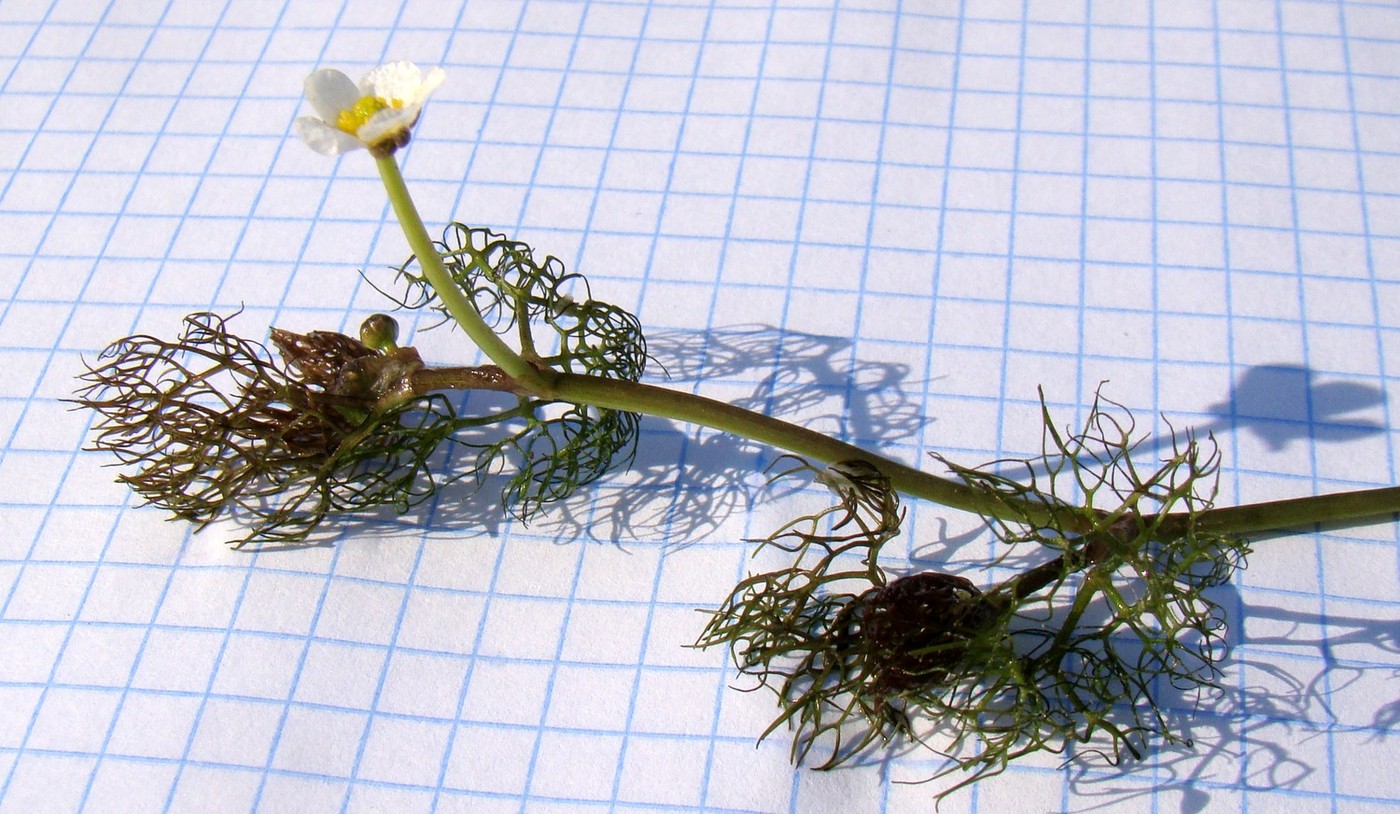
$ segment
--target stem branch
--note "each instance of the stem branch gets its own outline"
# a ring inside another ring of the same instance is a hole
[[[807,428],[699,395],[646,384],[556,371],[548,390],[542,392],[523,381],[512,381],[507,371],[485,367],[423,369],[414,374],[417,389],[492,389],[667,418],[731,433],[823,463],[861,459],[876,466],[888,479],[893,490],[953,508],[1013,521],[1036,523],[1064,522],[1064,516],[1053,517],[1048,507],[1027,499],[1012,508],[1005,498],[995,499],[963,483],[911,467]],[[1211,509],[1196,513],[1174,512],[1162,518],[1156,536],[1168,539],[1188,532],[1230,534],[1258,533],[1326,522],[1355,521],[1400,513],[1400,486]],[[1064,563],[1049,564],[1032,579],[1015,587],[1018,596],[1036,591],[1057,573]],[[1068,533],[1089,532],[1087,528],[1061,530]]]
[[[455,283],[443,264],[440,253],[429,235],[412,199],[393,155],[376,156],[376,165],[402,229],[426,279],[447,311],[485,355],[513,379],[530,391],[544,395],[550,393],[549,373],[529,363],[499,337],[484,320],[474,305]]]

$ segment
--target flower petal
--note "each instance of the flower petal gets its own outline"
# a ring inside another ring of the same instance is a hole
[[[326,68],[318,70],[309,75],[305,83],[305,96],[322,121],[334,125],[341,111],[350,107],[359,99],[360,94],[354,82],[345,74],[339,70]]]
[[[369,71],[356,86],[343,72],[332,69],[319,69],[306,80],[306,96],[320,118],[304,117],[296,121],[296,129],[301,138],[316,151],[328,155],[337,155],[359,147],[367,147],[377,155],[388,155],[408,143],[411,132],[429,95],[445,81],[446,73],[435,67],[425,74],[414,62],[396,61],[383,64]]]
[[[312,117],[299,117],[295,122],[294,126],[297,133],[305,143],[315,151],[324,155],[334,156],[367,146],[360,139],[326,123],[320,119]]]
[[[422,71],[416,64],[403,60],[383,64],[373,69],[365,75],[359,84],[360,93],[367,96],[373,96],[388,100],[398,100],[407,104],[417,95],[423,83]]]
[[[420,105],[425,102],[428,96],[444,83],[446,76],[446,72],[441,68],[435,67],[426,72],[419,87],[419,97],[416,101]]]

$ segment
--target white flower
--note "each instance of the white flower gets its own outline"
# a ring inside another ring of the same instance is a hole
[[[396,61],[381,65],[367,73],[357,85],[343,72],[333,69],[320,69],[310,75],[305,82],[305,96],[318,115],[298,118],[295,123],[296,132],[313,150],[326,155],[337,155],[363,146],[376,155],[389,155],[408,142],[411,131],[428,97],[445,80],[445,73],[438,67],[425,73],[416,65],[407,61]]]

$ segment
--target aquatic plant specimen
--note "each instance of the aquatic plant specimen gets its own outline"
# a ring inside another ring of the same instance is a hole
[[[911,716],[936,721],[946,736],[950,765],[939,774],[967,773],[940,795],[1003,770],[1011,760],[1036,752],[1060,753],[1077,743],[1115,763],[1128,753],[1138,758],[1150,737],[1189,743],[1189,734],[1173,731],[1158,699],[1159,686],[1192,697],[1214,686],[1225,647],[1225,615],[1209,597],[1209,589],[1227,582],[1250,548],[1240,536],[1197,530],[1193,521],[1210,507],[1196,492],[1212,488],[1219,456],[1188,438],[1155,467],[1143,471],[1132,461],[1132,423],[1112,405],[1098,402],[1079,432],[1062,435],[1044,413],[1046,448],[1039,460],[1025,462],[1031,475],[1022,483],[984,469],[956,469],[969,484],[1018,506],[1030,499],[1060,518],[1051,526],[1025,515],[988,517],[1011,557],[1028,547],[1043,551],[1043,562],[983,591],[963,577],[933,570],[894,576],[878,565],[881,548],[899,534],[903,513],[887,479],[866,462],[844,462],[822,470],[804,463],[783,473],[809,472],[839,497],[835,506],[788,523],[761,542],[794,553],[791,566],[745,578],[712,617],[697,645],[729,647],[738,670],[776,692],[781,712],[765,735],[787,724],[793,731],[793,760],[817,758],[819,768],[838,766],[873,744],[916,735]],[[1066,488],[1078,493],[1078,502],[1061,496]]]
[[[145,500],[201,525],[227,515],[243,524],[237,545],[305,543],[329,516],[413,507],[451,482],[498,472],[507,479],[500,498],[523,519],[631,461],[644,414],[701,425],[790,452],[788,476],[806,472],[836,492],[836,505],[786,524],[760,543],[791,552],[790,564],[740,581],[712,617],[697,644],[729,647],[740,671],[777,692],[781,712],[768,731],[794,726],[793,756],[830,767],[896,737],[916,737],[915,718],[928,717],[951,728],[951,771],[965,770],[964,784],[995,774],[1017,757],[1081,744],[1117,762],[1154,737],[1184,741],[1163,715],[1158,688],[1202,692],[1216,679],[1223,642],[1223,616],[1208,594],[1242,563],[1250,533],[1324,522],[1351,522],[1400,512],[1400,486],[1232,507],[1213,507],[1216,452],[1186,434],[1163,459],[1141,463],[1130,418],[1111,401],[1097,401],[1078,430],[1062,432],[1043,410],[1043,453],[1009,477],[1005,463],[973,468],[936,458],[948,474],[936,474],[870,453],[836,438],[737,406],[641,381],[649,358],[641,324],[629,311],[594,298],[585,278],[520,242],[483,227],[452,223],[434,240],[421,219],[396,160],[443,74],[392,62],[355,84],[336,70],[313,73],[306,92],[317,116],[300,119],[296,129],[314,150],[330,155],[366,147],[414,255],[394,271],[397,308],[427,310],[471,340],[463,355],[484,355],[485,364],[430,367],[413,347],[400,347],[393,319],[372,315],[356,338],[328,331],[270,333],[275,350],[233,334],[225,317],[192,313],[177,340],[138,335],[114,342],[86,372],[76,402],[97,412],[92,446],[115,455],[126,482]],[[990,587],[940,570],[898,575],[880,563],[881,549],[902,531],[900,495],[982,515],[1010,552],[1038,552],[1042,561]]]

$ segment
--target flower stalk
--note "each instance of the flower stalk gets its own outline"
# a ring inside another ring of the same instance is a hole
[[[577,375],[541,364],[529,329],[530,303],[519,297],[513,303],[509,318],[517,327],[520,352],[510,346],[484,319],[480,309],[443,262],[443,254],[430,236],[413,200],[394,155],[407,141],[423,102],[442,80],[440,71],[429,72],[427,79],[411,63],[392,63],[371,72],[359,86],[364,95],[357,99],[342,86],[350,81],[336,71],[319,71],[308,82],[308,96],[343,131],[346,121],[363,122],[363,109],[389,122],[381,142],[368,144],[393,209],[421,271],[422,281],[431,288],[441,307],[512,383],[515,391],[540,398],[684,421],[743,436],[816,461],[866,460],[879,465],[895,491],[957,509],[1003,518],[1014,516],[1034,524],[1065,520],[1063,513],[1030,498],[995,499],[961,481],[941,477],[865,451],[825,435],[780,420],[692,394],[647,385],[621,377]],[[1346,522],[1400,512],[1400,486],[1344,494],[1294,499],[1160,518],[1162,535],[1180,534],[1187,522],[1217,533],[1250,533],[1324,522]],[[399,114],[381,98],[380,93],[408,98],[407,108]],[[322,149],[311,136],[324,127],[298,122],[312,147]],[[318,99],[317,78],[326,87],[340,90],[319,93],[337,100],[334,105]],[[1063,529],[1068,533],[1083,533],[1089,528],[1083,523]]]
[[[1072,516],[1030,495],[979,490],[966,481],[935,476],[786,422],[694,395],[636,382],[646,352],[638,330],[632,352],[639,358],[624,365],[633,373],[621,375],[585,358],[606,348],[574,348],[574,361],[585,366],[579,373],[569,368],[569,353],[553,361],[542,359],[529,328],[532,317],[542,317],[557,328],[559,321],[579,318],[571,297],[558,289],[570,276],[533,264],[528,247],[486,235],[486,246],[470,245],[480,234],[461,226],[456,231],[466,242],[455,250],[432,240],[410,194],[394,154],[409,141],[424,104],[446,77],[439,68],[424,72],[410,62],[390,62],[371,71],[357,84],[335,69],[317,70],[306,81],[306,96],[318,115],[297,119],[296,130],[312,149],[331,156],[362,147],[371,153],[393,209],[421,272],[415,277],[402,268],[401,273],[422,288],[418,307],[434,300],[512,384],[492,383],[486,389],[508,389],[524,397],[673,419],[733,433],[818,461],[865,460],[879,465],[896,491],[958,509],[1035,524],[1059,522],[1066,533],[1086,533],[1097,518]],[[1400,486],[1329,496],[1296,499],[1159,517],[1157,531],[1164,536],[1182,533],[1190,523],[1200,530],[1222,533],[1257,532],[1325,522],[1348,522],[1400,512]],[[484,317],[480,296],[515,327],[520,350],[511,347]],[[449,376],[442,381],[447,389],[454,388]]]
[[[440,252],[431,239],[408,190],[394,155],[376,156],[376,165],[401,228],[427,282],[433,289],[445,309],[478,348],[520,386],[538,395],[550,395],[552,372],[529,363],[487,325],[477,308],[454,282],[444,266]]]

